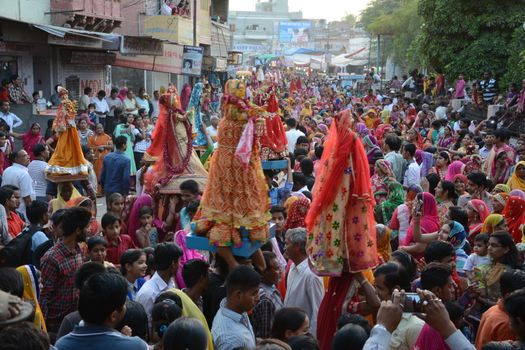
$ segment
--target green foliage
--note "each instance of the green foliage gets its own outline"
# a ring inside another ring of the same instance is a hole
[[[420,56],[413,49],[413,44],[416,39],[423,21],[418,14],[418,0],[385,0],[379,1],[375,0],[363,12],[361,16],[361,22],[369,33],[375,37],[380,33],[385,39],[382,50],[385,57],[392,54],[395,63],[402,66],[406,70],[413,67],[419,66],[422,62]],[[372,16],[376,17],[370,18]]]
[[[353,28],[357,22],[357,17],[355,15],[351,14],[346,14],[342,19],[343,22],[346,22],[349,23]]]
[[[422,55],[430,67],[437,70],[441,69],[450,77],[454,77],[461,72],[469,78],[479,78],[484,71],[493,72],[497,77],[507,76],[511,57],[513,57],[513,70],[519,60],[519,54],[525,47],[519,35],[525,35],[521,27],[525,19],[525,0],[461,0],[419,0],[419,13],[424,23],[421,27],[421,31],[417,40],[415,50]],[[511,44],[516,45],[511,50]],[[520,28],[522,33],[517,33]]]
[[[510,54],[510,56],[507,62],[507,70],[503,77],[500,85],[504,86],[508,86],[508,84],[513,82],[518,83],[518,87],[522,86],[520,82],[525,78],[525,31],[520,27],[515,30],[512,36],[512,38],[508,46],[508,50]]]

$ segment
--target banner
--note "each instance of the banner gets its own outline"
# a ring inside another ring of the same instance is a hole
[[[307,44],[310,40],[311,22],[279,22],[279,43],[288,43],[294,46],[300,46],[303,44]]]
[[[182,61],[182,74],[185,75],[200,76],[201,72],[203,56],[203,48],[199,47],[189,46],[184,46],[183,50]]]

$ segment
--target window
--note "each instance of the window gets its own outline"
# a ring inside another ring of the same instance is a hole
[[[9,81],[10,81],[10,79],[11,75],[18,74],[18,66],[16,57],[8,56],[0,56],[0,81],[1,81],[5,79]]]

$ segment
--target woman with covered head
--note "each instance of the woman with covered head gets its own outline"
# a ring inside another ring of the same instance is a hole
[[[413,255],[415,258],[421,258],[426,247],[426,243],[416,241],[414,235],[417,223],[422,233],[422,235],[437,232],[440,227],[440,223],[438,214],[437,203],[434,196],[426,191],[417,196],[418,203],[414,206],[413,213],[421,213],[417,216],[413,216],[406,236],[404,242],[401,243],[400,249],[402,249]]]

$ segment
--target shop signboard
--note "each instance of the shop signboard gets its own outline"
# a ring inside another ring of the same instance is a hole
[[[123,36],[121,42],[120,53],[124,54],[143,55],[152,55],[159,56],[163,54],[163,45],[161,41],[149,38],[133,37],[127,36]]]
[[[185,45],[183,49],[182,62],[182,75],[200,76],[201,72],[203,57],[203,48],[199,47]]]

